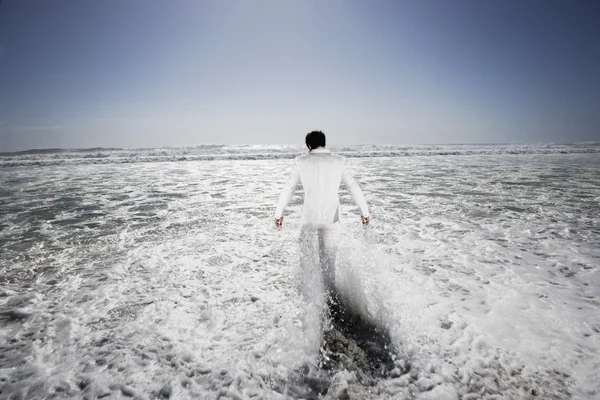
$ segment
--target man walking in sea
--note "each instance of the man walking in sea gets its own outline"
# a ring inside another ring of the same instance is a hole
[[[362,225],[369,225],[370,219],[367,204],[360,188],[347,168],[345,158],[331,153],[326,147],[326,135],[320,131],[312,131],[306,135],[305,143],[310,153],[295,158],[291,175],[281,194],[275,213],[275,225],[281,228],[283,224],[283,211],[289,202],[299,182],[301,182],[304,189],[303,222],[300,242],[309,240],[312,235],[316,234],[318,241],[318,252],[322,281],[329,298],[335,293],[335,261],[340,232],[340,207],[338,195],[339,188],[342,181],[346,184],[354,201],[361,210]],[[307,268],[306,262],[312,256],[306,253],[310,246],[302,246],[301,251],[302,269]]]

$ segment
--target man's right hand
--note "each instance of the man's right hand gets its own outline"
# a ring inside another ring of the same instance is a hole
[[[281,228],[282,226],[283,220],[283,216],[282,216],[278,218],[275,218],[274,222],[275,222],[276,227]]]
[[[366,216],[361,216],[362,224],[366,226],[367,225],[369,225],[370,219],[370,217],[368,216],[364,217]]]

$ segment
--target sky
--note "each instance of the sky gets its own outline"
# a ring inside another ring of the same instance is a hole
[[[0,0],[0,152],[39,148],[138,147],[183,146],[205,144],[302,144],[307,131],[323,130],[332,144],[529,143],[600,141],[600,1],[509,0],[295,1],[269,0],[159,1],[155,0]]]

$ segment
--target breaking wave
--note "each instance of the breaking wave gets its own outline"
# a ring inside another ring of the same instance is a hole
[[[189,147],[177,147],[130,149],[108,148],[68,149],[37,149],[15,152],[0,152],[0,168],[26,166],[44,166],[92,164],[126,164],[130,163],[235,160],[291,159],[306,151],[303,146],[261,145],[244,145],[230,146],[214,144]],[[502,144],[480,145],[431,145],[409,146],[387,145],[359,145],[330,147],[335,152],[349,158],[382,157],[441,156],[553,154],[600,153],[600,143],[594,142],[572,144],[524,144],[508,145]]]

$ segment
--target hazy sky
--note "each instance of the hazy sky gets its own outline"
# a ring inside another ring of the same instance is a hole
[[[316,128],[326,132],[330,144],[383,143],[396,144],[510,142],[567,142],[600,140],[600,2],[592,0],[416,1],[268,1],[38,0],[4,0],[0,6],[0,151],[50,147],[146,147],[192,145],[204,143],[302,144],[305,133]]]

